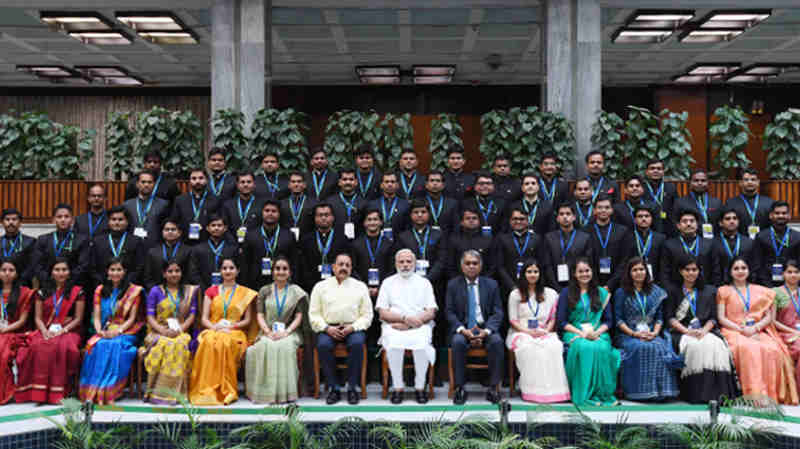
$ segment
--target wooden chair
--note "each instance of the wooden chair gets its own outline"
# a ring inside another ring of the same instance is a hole
[[[488,359],[488,353],[486,348],[475,348],[469,347],[466,352],[466,360],[465,369],[480,369],[489,370],[488,360],[484,363],[470,363],[469,358],[479,358]],[[453,359],[452,348],[448,348],[448,361],[449,383],[448,397],[451,398],[454,396],[455,387],[454,382],[454,370],[452,361]],[[495,386],[499,394],[500,384]]]
[[[318,399],[319,397],[320,383],[320,370],[318,354],[318,350],[315,345],[313,352],[314,386],[314,393],[313,398]],[[361,399],[367,399],[366,386],[367,356],[367,351],[366,344],[362,344],[362,351],[363,355],[361,373]],[[343,358],[347,358],[349,354],[346,343],[337,343],[334,347],[333,354],[335,359]],[[336,363],[336,369],[347,369],[347,364],[345,363]]]
[[[382,398],[385,399],[388,397],[389,383],[389,379],[390,375],[385,350],[383,350],[381,354],[382,358],[381,364],[382,382]],[[428,393],[429,399],[434,399],[434,364],[430,364],[428,370]],[[412,363],[404,363],[403,369],[414,369],[412,350],[405,350],[403,358],[408,357],[412,359]]]
[[[144,400],[143,378],[145,370],[144,364],[144,360],[146,356],[146,351],[144,347],[140,347],[137,351],[137,357],[133,365],[137,367],[136,372],[136,382],[139,399]],[[132,372],[130,377],[134,377]]]
[[[515,355],[513,350],[508,350],[507,353],[508,364],[509,386],[509,397],[513,397],[516,393],[515,388],[516,378],[516,374]]]

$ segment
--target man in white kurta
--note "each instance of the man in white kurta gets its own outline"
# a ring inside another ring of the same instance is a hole
[[[415,273],[416,257],[410,249],[404,249],[397,252],[395,259],[397,273],[384,280],[380,288],[376,305],[382,324],[379,343],[384,348],[393,383],[391,402],[397,404],[402,403],[404,386],[403,373],[404,350],[411,350],[413,354],[415,373],[414,384],[417,402],[426,403],[428,399],[425,390],[425,381],[429,365],[435,363],[435,350],[432,345],[432,334],[437,307],[432,285],[426,278]]]

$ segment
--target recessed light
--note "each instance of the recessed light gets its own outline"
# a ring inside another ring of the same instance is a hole
[[[40,20],[50,26],[66,31],[103,30],[112,30],[113,24],[98,13],[90,11],[74,11],[70,12],[62,11],[40,11]]]
[[[624,27],[641,28],[669,28],[674,29],[679,27],[694,17],[696,11],[688,9],[686,10],[670,9],[638,9],[631,14],[625,22]]]
[[[717,42],[730,41],[744,32],[744,29],[735,28],[713,29],[695,28],[697,29],[688,30],[684,31],[678,38],[679,41],[685,43],[712,43]]]
[[[415,76],[413,79],[414,84],[424,85],[437,84],[446,84],[452,82],[452,76]]]
[[[454,75],[455,71],[455,66],[451,65],[444,65],[440,66],[434,65],[421,65],[417,66],[414,66],[411,73],[415,76],[450,76]]]
[[[696,84],[709,82],[711,77],[707,76],[699,75],[678,75],[674,77],[673,76],[672,81],[676,83],[692,83]]]
[[[63,66],[39,66],[19,65],[15,67],[19,71],[30,73],[40,77],[66,77],[75,76],[75,73],[70,70],[70,69]]]
[[[357,75],[362,77],[365,76],[395,76],[399,77],[400,73],[400,69],[399,66],[357,66],[355,69]]]
[[[139,36],[154,43],[161,44],[197,44],[197,41],[194,35],[190,31],[138,31]]]
[[[754,10],[732,11],[716,10],[709,13],[706,20],[712,22],[740,22],[753,24],[765,20],[771,16],[771,10]]]
[[[655,43],[664,41],[672,35],[675,30],[668,28],[657,29],[651,28],[626,28],[624,27],[617,30],[612,36],[612,42],[617,43]]]
[[[160,31],[168,30],[175,31],[180,31],[186,28],[179,20],[176,16],[169,12],[155,11],[137,11],[133,12],[117,11],[116,16],[117,20],[123,23],[129,27],[137,31],[151,31],[149,30]]]
[[[124,77],[107,77],[102,79],[102,82],[108,85],[123,86],[139,86],[143,85],[143,81],[135,77],[131,76],[126,76]]]
[[[634,21],[686,21],[692,19],[694,16],[694,14],[677,14],[665,13],[661,14],[657,13],[651,14],[637,14],[634,19]]]
[[[400,76],[364,76],[360,77],[361,84],[384,85],[392,85],[400,83]]]
[[[763,83],[767,81],[768,76],[746,75],[737,75],[727,79],[728,82],[735,83]]]
[[[110,77],[129,76],[126,70],[120,67],[110,66],[76,66],[75,69],[79,70],[88,76],[92,78]]]
[[[687,71],[687,75],[724,75],[732,72],[736,70],[740,67],[740,63],[698,63],[691,66]]]
[[[83,31],[79,32],[70,32],[69,35],[74,38],[86,44],[101,45],[120,45],[131,44],[132,42],[127,36],[120,32],[114,31]]]

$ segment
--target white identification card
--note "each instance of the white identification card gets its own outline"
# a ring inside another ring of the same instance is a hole
[[[344,225],[344,233],[347,238],[351,240],[355,238],[355,227],[353,222],[346,222]]]
[[[636,332],[649,332],[650,328],[648,324],[644,322],[640,322],[636,324]]]
[[[422,276],[426,276],[427,274],[427,270],[429,267],[429,261],[424,259],[420,259],[416,261],[415,268],[415,272],[420,275]]]
[[[51,324],[48,329],[51,333],[56,333],[61,331],[62,330],[62,326],[59,324]]]
[[[244,226],[242,226],[237,229],[236,233],[238,242],[241,243],[243,242],[246,236],[247,228]]]
[[[194,222],[189,224],[188,233],[188,238],[191,240],[199,240],[202,227],[201,227],[200,223],[199,223]]]
[[[431,228],[432,230],[441,231],[441,227],[437,225],[435,225],[431,226]]]
[[[377,268],[369,268],[368,271],[368,286],[373,287],[378,287],[380,284],[380,280],[379,269]]]
[[[711,239],[714,237],[713,230],[713,225],[709,223],[703,223],[702,226],[702,234],[704,239]]]
[[[229,327],[231,326],[231,322],[230,321],[226,319],[223,319],[219,321],[218,324],[224,327]]]
[[[383,237],[388,239],[393,240],[393,232],[392,228],[388,227],[389,228],[383,228],[382,231]]]
[[[776,282],[782,282],[784,278],[783,273],[783,265],[779,263],[774,263],[776,264],[772,264],[771,271],[772,276],[772,280]]]
[[[143,239],[147,238],[148,232],[142,227],[136,227],[134,230],[134,235]]]
[[[490,226],[482,226],[481,228],[481,232],[483,236],[490,237],[492,236],[492,227]]]
[[[299,240],[299,228],[297,227],[291,227],[290,230],[294,236],[296,242],[297,241]]]
[[[689,329],[698,329],[702,326],[699,320],[700,319],[694,318],[690,321],[689,325]]]
[[[319,271],[321,275],[321,279],[326,279],[331,277],[332,275],[332,268],[331,264],[322,264],[318,266],[318,271]]]
[[[653,273],[653,269],[652,264],[648,263],[647,262],[647,266],[648,274],[649,274],[651,279],[655,278],[654,277]]]
[[[222,280],[220,272],[213,272],[211,275],[211,281],[212,285],[217,285],[221,284]]]
[[[603,257],[599,259],[599,273],[602,274],[610,274],[612,270],[612,261],[610,257]]]
[[[558,264],[557,267],[557,281],[561,283],[562,282],[568,282],[569,280],[569,272],[567,264]]]
[[[261,274],[265,276],[267,276],[271,275],[271,259],[267,257],[263,257],[262,259],[261,266]]]
[[[272,331],[277,333],[278,332],[284,332],[286,328],[285,323],[277,321],[273,323],[272,327]]]
[[[524,262],[520,262],[522,261],[516,263],[516,277],[518,280],[521,274],[521,271],[524,265]]]
[[[174,331],[180,331],[181,329],[180,325],[177,319],[175,318],[168,318],[167,321],[168,328]]]
[[[757,235],[760,231],[760,227],[757,225],[751,225],[747,227],[748,231],[748,234],[751,239],[755,239]]]

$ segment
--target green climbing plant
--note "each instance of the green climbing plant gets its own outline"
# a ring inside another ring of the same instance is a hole
[[[620,116],[613,112],[599,111],[597,121],[593,124],[592,129],[591,142],[596,149],[604,154],[606,162],[606,172],[611,179],[623,179],[625,147],[624,132],[625,122]]]
[[[273,152],[277,154],[281,173],[286,173],[294,170],[305,171],[308,163],[307,146],[307,140],[305,134],[309,129],[308,122],[310,117],[305,113],[289,108],[284,110],[272,109],[262,109],[257,112],[250,130],[252,150],[259,157],[268,152]]]
[[[226,149],[226,167],[230,170],[236,172],[253,167],[258,165],[257,156],[252,152],[250,139],[245,134],[245,115],[240,111],[233,109],[221,109],[216,111],[210,122],[213,136],[212,140],[213,146]]]
[[[202,166],[204,159],[204,153],[202,149],[203,127],[200,121],[192,111],[170,111],[160,106],[156,106],[151,109],[137,114],[132,143],[134,149],[133,153],[136,166],[131,168],[138,169],[144,155],[154,150],[162,155],[162,167],[178,178],[185,178],[192,167]]]
[[[772,179],[800,179],[800,167],[797,163],[800,158],[800,110],[790,109],[776,115],[772,122],[766,128],[764,136],[764,149],[767,153],[767,169]]]
[[[751,162],[744,151],[752,134],[748,124],[749,120],[745,112],[738,106],[724,105],[714,111],[714,120],[708,130],[711,140],[711,148],[718,153],[714,160],[715,164],[720,170],[720,174],[724,175],[731,170],[743,169],[750,166]]]
[[[431,169],[445,171],[447,155],[452,148],[463,149],[463,141],[461,136],[463,132],[463,127],[459,124],[456,114],[443,114],[438,115],[432,122],[431,129],[429,151],[432,156]]]
[[[105,135],[106,139],[105,152],[106,161],[105,168],[105,174],[115,180],[121,180],[126,174],[133,173],[135,166],[135,162],[133,142],[134,131],[131,128],[131,112],[114,111],[109,113],[105,126]]]

